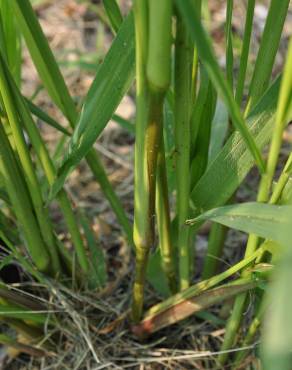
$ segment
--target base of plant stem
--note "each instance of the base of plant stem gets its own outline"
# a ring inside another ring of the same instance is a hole
[[[143,313],[144,293],[145,282],[147,265],[148,264],[149,248],[139,248],[136,252],[136,272],[134,284],[133,289],[132,315],[133,323],[138,323],[141,318]]]

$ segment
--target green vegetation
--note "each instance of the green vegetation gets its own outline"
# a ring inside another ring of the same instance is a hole
[[[284,132],[292,117],[292,39],[289,44],[285,64],[280,75],[275,77],[272,73],[290,0],[271,0],[250,82],[246,80],[256,0],[248,0],[242,45],[237,72],[232,26],[233,0],[226,0],[226,69],[222,69],[215,54],[213,42],[201,19],[207,2],[187,0],[134,0],[132,10],[124,17],[116,0],[103,0],[103,15],[114,36],[109,50],[96,70],[95,77],[80,110],[71,95],[29,0],[0,0],[0,240],[5,252],[0,262],[0,271],[15,261],[36,285],[40,284],[48,294],[58,285],[71,292],[90,292],[91,298],[107,289],[110,285],[105,254],[92,230],[90,217],[74,202],[66,187],[67,180],[83,158],[110,205],[130,253],[135,259],[132,295],[126,298],[131,303],[130,326],[138,340],[195,314],[208,314],[207,310],[214,305],[232,303],[233,307],[225,324],[226,329],[217,365],[238,367],[248,353],[247,347],[252,344],[267,313],[272,325],[264,329],[261,353],[264,369],[290,370],[292,341],[291,300],[286,281],[291,281],[292,157],[290,147],[283,166],[280,156]],[[61,339],[58,312],[48,315],[49,305],[32,300],[21,291],[0,280],[0,317],[16,336],[0,334],[0,343],[15,350],[37,357],[47,356]],[[132,225],[93,145],[112,118],[135,137],[134,166],[134,221]],[[22,45],[27,48],[44,89],[67,123],[63,125],[23,95],[21,83]],[[223,256],[228,227],[249,234],[244,256],[227,269],[218,272],[218,262]],[[256,201],[236,204],[236,192],[252,168],[257,168],[260,176]],[[206,221],[213,223],[208,236],[208,245],[201,277],[195,268],[198,260],[194,249],[197,236]],[[51,154],[38,126],[36,118],[53,127],[61,137],[58,147],[60,162]],[[136,115],[134,124],[115,114],[117,107],[131,88],[136,94]],[[59,206],[70,243],[69,249],[58,235],[58,226],[50,211],[53,201]],[[162,299],[150,308],[145,291],[148,281]],[[243,331],[242,318],[250,295],[257,298],[249,303],[251,312],[247,331]],[[218,109],[226,111],[223,127],[218,127]],[[234,346],[246,348],[234,354],[230,353]],[[46,337],[47,329],[54,332],[49,342]]]

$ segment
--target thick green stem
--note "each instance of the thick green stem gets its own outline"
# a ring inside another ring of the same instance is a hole
[[[145,154],[146,166],[144,167],[146,180],[145,188],[146,192],[143,196],[148,199],[143,204],[148,206],[140,209],[140,216],[144,218],[145,235],[140,235],[142,243],[136,245],[136,273],[134,286],[133,303],[133,314],[134,320],[141,317],[142,313],[144,284],[149,252],[154,245],[155,231],[154,223],[155,219],[155,205],[156,183],[157,164],[158,154],[161,138],[161,134],[163,118],[163,97],[152,92],[149,92],[149,116],[145,136]]]
[[[190,112],[192,97],[192,88],[191,84],[192,70],[192,62],[193,48],[185,24],[179,15],[177,18],[177,29],[175,51],[175,135],[176,157],[177,204],[178,228],[178,241],[180,288],[185,289],[189,286],[190,274],[190,229],[185,226],[185,221],[189,215],[190,172]]]
[[[171,0],[163,0],[159,2],[152,0],[148,3],[144,0],[136,0],[134,5],[136,36],[137,93],[137,109],[135,159],[135,204],[134,227],[134,239],[136,250],[136,272],[133,293],[133,321],[138,321],[142,314],[145,277],[149,252],[154,243],[155,232],[154,225],[156,185],[157,161],[163,126],[163,107],[164,97],[170,82],[171,21],[172,5]],[[148,10],[149,12],[149,23],[148,20]]]
[[[134,231],[133,235],[136,252],[136,273],[133,294],[132,314],[134,322],[138,322],[142,314],[144,289],[145,269],[144,262],[148,257],[147,245],[148,233],[148,218],[145,212],[148,208],[149,197],[144,195],[148,193],[148,184],[146,175],[145,134],[147,122],[148,93],[146,83],[146,65],[147,55],[148,15],[147,2],[144,0],[135,0],[134,5],[135,26],[136,46],[136,115],[136,131],[135,154],[135,182],[134,205]]]

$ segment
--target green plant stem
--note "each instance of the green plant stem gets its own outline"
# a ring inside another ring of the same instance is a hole
[[[49,184],[52,185],[55,178],[56,170],[42,139],[36,127],[24,100],[14,84],[12,79],[10,79],[10,84],[14,94],[14,98],[17,103],[21,118],[25,128],[30,138],[30,140],[34,148],[45,173]],[[89,273],[89,266],[84,245],[75,216],[68,197],[65,191],[61,190],[57,197],[59,202],[74,245],[76,249],[78,260],[82,269],[85,273]]]
[[[223,285],[195,295],[190,297],[186,300],[175,303],[168,309],[149,318],[147,316],[134,328],[134,332],[141,337],[144,337],[157,331],[163,328],[178,322],[213,305],[231,297],[239,293],[255,288],[259,284],[259,280],[251,278],[247,279],[243,279],[241,278]]]
[[[13,102],[9,85],[5,75],[4,61],[1,56],[0,61],[0,88],[1,94],[13,136],[13,140],[25,175],[25,179],[30,194],[42,235],[51,257],[52,270],[56,275],[61,271],[59,259],[55,245],[53,231],[47,210],[45,209],[40,189],[40,185],[36,176],[33,164],[27,147],[19,120],[18,115]]]
[[[227,0],[226,17],[225,35],[226,39],[226,64],[227,80],[230,86],[232,91],[233,91],[233,56],[232,25],[233,4],[233,0]]]
[[[291,0],[271,0],[269,10],[264,29],[260,46],[258,53],[252,78],[250,85],[248,103],[245,112],[245,117],[256,104],[268,86],[274,62],[282,32],[290,1]]]
[[[168,280],[168,285],[170,289],[173,294],[177,292],[176,274],[175,265],[175,256],[173,243],[172,241],[170,229],[171,225],[169,204],[168,189],[166,168],[165,157],[164,144],[162,137],[158,155],[157,171],[156,194],[156,209],[158,229],[159,239],[159,243],[161,251],[163,269]]]
[[[162,139],[163,119],[163,106],[164,98],[170,82],[171,23],[172,5],[171,1],[165,0],[158,2],[154,0],[149,1],[147,10],[147,2],[137,0],[134,5],[136,34],[137,91],[137,110],[135,158],[135,189],[135,204],[134,237],[136,252],[136,271],[133,292],[133,302],[132,311],[134,321],[138,321],[142,314],[145,277],[150,249],[154,245],[155,230],[154,225],[156,185],[157,163],[159,148]],[[141,85],[147,83],[147,90]],[[147,41],[146,34],[150,35]],[[136,166],[141,166],[139,170]]]
[[[207,255],[204,259],[204,265],[202,275],[203,280],[207,279],[214,275],[215,275],[218,265],[219,259],[222,254],[225,239],[227,234],[228,228],[217,223],[212,223],[211,229],[208,241]]]
[[[135,321],[141,317],[143,304],[143,297],[145,277],[150,249],[154,246],[155,230],[154,226],[155,214],[156,173],[157,169],[158,149],[160,145],[163,116],[163,100],[162,96],[152,92],[149,93],[149,113],[146,131],[145,134],[145,154],[146,166],[144,167],[146,180],[146,192],[143,196],[148,198],[146,202],[147,208],[141,208],[141,217],[145,218],[145,232],[142,244],[135,244],[136,248],[136,272],[134,285],[133,302],[133,317]]]
[[[261,301],[259,308],[256,313],[256,315],[252,321],[252,322],[249,327],[248,331],[242,343],[241,344],[242,347],[245,347],[252,343],[252,341],[254,337],[258,330],[267,307],[266,308],[266,303],[264,300],[262,303]],[[239,351],[235,357],[234,362],[234,370],[238,368],[239,364],[242,363],[242,362],[248,353],[248,351]]]
[[[198,51],[195,45],[194,47],[193,59],[192,68],[192,103],[194,104],[196,99],[197,91],[198,74],[199,58]],[[202,9],[202,0],[198,0],[197,2],[196,0],[196,9],[199,16],[201,17]]]
[[[175,49],[175,106],[174,110],[175,120],[175,128],[174,132],[175,138],[176,164],[177,198],[178,234],[178,240],[177,244],[179,256],[179,277],[180,289],[185,289],[189,286],[190,274],[190,230],[184,224],[189,215],[190,172],[190,106],[192,98],[192,88],[191,84],[192,70],[192,57],[193,49],[191,41],[185,25],[180,16],[177,16],[177,29]]]
[[[65,116],[73,129],[77,125],[79,115],[75,105],[74,101],[70,95],[66,85],[47,40],[35,15],[29,0],[12,0],[16,16],[22,33],[25,39],[28,48],[37,70],[42,81],[54,103],[58,106]],[[132,245],[132,228],[127,217],[120,201],[107,177],[97,152],[92,148],[86,157],[89,166],[95,178],[100,185],[102,190],[109,202],[130,244]]]
[[[221,273],[206,280],[200,282],[179,293],[176,294],[162,302],[156,305],[151,308],[145,313],[145,317],[150,318],[154,315],[170,308],[175,304],[177,304],[183,300],[185,300],[211,288],[243,269],[257,259],[266,250],[263,244],[255,253],[239,262],[225,271]]]
[[[3,129],[2,123],[0,120],[0,152],[1,156],[0,167],[0,171],[4,177],[6,186],[14,211],[23,231],[29,253],[38,270],[44,272],[49,271],[50,267],[50,258],[48,252],[41,235],[39,229],[30,201],[26,185],[23,180],[23,176],[20,171],[9,142]]]
[[[279,156],[282,141],[283,131],[284,131],[286,122],[289,121],[290,107],[291,101],[290,101],[292,82],[292,75],[290,71],[292,58],[292,41],[289,47],[289,49],[283,77],[280,89],[276,114],[275,124],[266,167],[266,173],[262,175],[258,190],[257,201],[260,202],[268,202],[270,190]],[[228,322],[223,344],[222,347],[222,352],[228,349],[232,346],[241,321],[242,314],[246,299],[246,293],[241,296],[237,297],[232,314]],[[259,239],[258,235],[250,234],[246,247],[245,258],[252,254],[253,254],[257,247]],[[218,357],[221,364],[225,362],[227,358],[227,353],[225,352]],[[285,175],[286,166],[283,171]],[[274,198],[272,202],[276,202]],[[281,178],[281,185],[283,180]],[[279,194],[278,189],[277,192]]]
[[[255,0],[248,0],[244,32],[242,48],[241,52],[238,79],[236,90],[235,98],[236,102],[240,105],[242,101],[244,91],[244,87],[249,53],[250,43],[252,31],[254,12],[255,4]]]
[[[147,45],[148,25],[148,15],[147,2],[144,0],[134,0],[134,10],[136,46],[136,107],[137,111],[136,116],[136,130],[135,153],[135,170],[134,205],[134,230],[133,234],[136,254],[136,263],[141,271],[136,269],[136,273],[133,295],[132,314],[134,322],[139,321],[142,312],[143,304],[143,289],[144,283],[145,267],[141,265],[147,256],[147,247],[148,231],[149,227],[148,222],[148,218],[144,210],[148,209],[149,197],[144,195],[148,193],[147,185],[148,181],[146,177],[145,133],[147,125],[148,92],[146,78]]]
[[[291,170],[292,162],[292,154],[291,152],[286,163],[283,171],[278,180],[274,190],[273,191],[269,204],[276,204],[280,198],[283,190],[287,183],[291,175],[292,169]]]
[[[5,57],[5,59],[10,68],[15,79],[17,84],[20,85],[21,77],[21,40],[19,30],[16,24],[16,22],[11,4],[7,1],[2,0],[0,3],[0,42],[0,49]]]
[[[190,33],[191,38],[196,44],[201,60],[204,65],[213,84],[224,100],[229,109],[229,113],[235,128],[239,130],[244,138],[248,147],[253,155],[261,172],[265,172],[265,165],[261,153],[249,131],[238,106],[235,101],[229,85],[222,74],[221,70],[216,59],[210,40],[203,27],[197,13],[194,3],[190,0],[176,0],[176,5],[182,16]]]
[[[289,172],[289,167],[291,167],[292,161],[292,152],[287,161],[273,192],[269,200],[269,204],[277,204],[280,199],[282,192],[288,181],[291,174],[291,168]],[[267,305],[266,300],[262,300],[254,318],[242,343],[242,347],[249,345],[252,341],[262,321],[263,316],[266,311]],[[240,363],[244,359],[248,352],[244,351],[240,351],[235,357],[235,361],[234,370],[235,370]]]

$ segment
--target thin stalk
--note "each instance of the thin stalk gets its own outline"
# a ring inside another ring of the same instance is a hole
[[[242,260],[236,264],[225,271],[221,273],[206,280],[200,282],[190,287],[185,290],[174,295],[162,302],[157,304],[149,309],[145,314],[145,317],[150,318],[155,315],[168,309],[174,305],[182,301],[192,297],[217,285],[223,281],[249,265],[259,257],[266,250],[266,246],[263,244],[256,252],[249,257]]]
[[[207,255],[204,261],[203,278],[207,278],[215,274],[225,241],[228,229],[226,226],[214,223],[212,225],[208,244]],[[243,97],[244,85],[246,73],[252,29],[253,19],[254,14],[255,0],[248,0],[245,23],[243,41],[241,53],[238,79],[235,96],[236,103],[240,105]],[[231,60],[233,62],[233,56],[231,56],[232,50],[232,46],[231,23],[229,29],[230,36],[227,33],[227,47],[229,44],[229,53],[226,50],[226,56],[227,75],[229,83],[233,85]],[[227,13],[229,14],[229,18],[232,17],[232,6],[231,2],[227,4]],[[227,57],[230,53],[230,58]],[[228,43],[229,38],[230,42]],[[227,62],[230,61],[229,64]]]
[[[56,170],[42,139],[31,116],[28,108],[12,79],[10,79],[10,85],[14,94],[14,98],[17,103],[21,119],[28,134],[37,156],[40,162],[48,181],[49,185],[53,184],[55,178]],[[73,210],[68,197],[65,191],[61,190],[57,197],[59,203],[63,214],[74,244],[79,262],[82,269],[85,273],[89,273],[89,266],[85,248]]]
[[[227,234],[228,228],[217,223],[213,223],[211,229],[209,237],[208,242],[207,254],[204,260],[204,265],[202,275],[203,280],[207,279],[216,274],[217,269],[219,260],[222,253],[223,248],[225,239]]]
[[[42,81],[53,101],[60,109],[68,120],[72,128],[76,126],[79,115],[74,101],[70,95],[62,75],[47,40],[37,19],[29,0],[14,0],[10,2],[14,5],[15,14],[19,22],[20,27],[30,53]],[[92,148],[86,157],[89,166],[95,178],[100,185],[102,190],[109,202],[122,228],[125,233],[130,244],[132,244],[132,228],[127,217],[120,201],[107,177],[97,152]]]
[[[292,40],[289,46],[283,77],[279,94],[274,130],[270,147],[266,169],[266,173],[262,175],[258,191],[257,200],[259,202],[267,202],[269,199],[269,194],[279,156],[282,140],[283,132],[285,128],[285,124],[291,117],[287,116],[290,114],[290,99],[292,83],[291,63],[292,61]],[[246,293],[236,298],[234,309],[227,325],[226,333],[223,341],[222,351],[229,349],[233,344],[236,333],[239,327],[246,299]],[[258,235],[250,234],[246,248],[245,257],[247,257],[254,253],[257,247],[259,239]],[[227,360],[227,351],[219,356],[219,360],[222,365]]]
[[[183,301],[176,303],[171,307],[164,311],[150,318],[146,316],[141,323],[140,323],[133,328],[134,333],[142,338],[151,334],[163,328],[178,322],[215,304],[217,304],[223,300],[228,299],[237,294],[255,288],[259,284],[259,280],[251,278],[247,279],[243,279],[241,278],[223,285],[195,295]]]
[[[276,186],[269,200],[269,204],[277,204],[280,199],[282,192],[288,181],[291,174],[292,156],[291,152],[290,155],[281,174]],[[242,343],[243,348],[244,347],[250,344],[258,330],[265,312],[267,308],[267,304],[266,300],[262,300],[254,318]],[[235,360],[235,364],[234,369],[236,369],[239,364],[244,359],[248,352],[242,351],[236,355]],[[290,172],[289,170],[290,167]]]
[[[252,78],[250,85],[248,103],[245,112],[246,117],[256,104],[268,86],[276,54],[278,49],[281,36],[290,1],[291,0],[271,0],[269,10],[264,29],[260,46],[258,53]]]
[[[147,189],[148,180],[146,176],[145,141],[145,133],[147,124],[148,91],[146,83],[146,66],[148,42],[147,38],[148,32],[148,12],[146,0],[134,0],[134,10],[136,46],[136,107],[137,111],[136,116],[135,168],[134,207],[134,228],[133,235],[136,254],[136,273],[133,295],[132,314],[134,322],[139,321],[141,316],[143,307],[143,297],[145,273],[146,267],[143,265],[148,256],[147,246],[149,222],[146,212],[149,207],[148,188]]]
[[[249,346],[252,342],[254,337],[258,330],[262,320],[265,310],[265,308],[263,304],[261,304],[260,308],[257,314],[253,320],[249,328],[245,338],[241,345],[243,348]],[[243,351],[238,351],[238,352],[235,357],[233,364],[233,369],[236,370],[248,354],[248,351],[247,351],[241,350]]]
[[[238,79],[236,90],[235,98],[236,102],[240,105],[242,101],[247,68],[249,51],[252,31],[254,12],[255,4],[255,0],[248,0],[246,15],[245,25],[244,32],[242,48],[241,52]]]
[[[16,149],[18,153],[20,162],[24,172],[27,185],[32,201],[43,238],[48,248],[51,257],[52,271],[57,274],[61,271],[59,259],[55,245],[53,230],[49,218],[48,213],[44,206],[40,189],[40,185],[36,176],[34,168],[20,124],[19,119],[11,94],[9,84],[5,75],[5,70],[2,57],[0,59],[0,88],[1,94],[8,119],[11,128]]]
[[[5,183],[14,211],[23,231],[29,253],[34,263],[39,271],[45,272],[50,269],[50,257],[48,253],[47,248],[40,233],[39,229],[31,204],[26,185],[23,180],[23,173],[22,175],[14,157],[13,151],[3,129],[2,123],[0,120],[0,171],[5,179]]]
[[[292,170],[292,154],[291,152],[286,163],[283,171],[278,180],[274,190],[273,191],[269,204],[276,204],[280,198],[284,188],[286,185],[288,181],[291,176]]]
[[[226,42],[226,66],[227,80],[230,86],[232,91],[233,91],[233,56],[232,25],[233,4],[233,0],[227,0],[226,15],[226,28],[225,32]]]
[[[178,242],[177,242],[179,257],[179,275],[180,289],[185,289],[189,286],[190,274],[190,229],[185,226],[185,221],[189,215],[190,174],[190,106],[192,98],[191,86],[192,68],[192,44],[184,22],[178,14],[177,19],[177,29],[175,51],[175,106],[174,110],[175,118],[175,138],[176,160],[177,199],[178,235]]]
[[[174,248],[171,237],[171,233],[170,229],[171,225],[169,204],[168,189],[166,167],[164,145],[163,139],[162,137],[159,150],[158,157],[157,171],[156,194],[156,209],[158,229],[159,239],[159,245],[161,250],[162,262],[163,268],[168,281],[168,285],[172,293],[176,293],[177,291],[176,275],[175,264],[175,255]]]
[[[15,244],[8,239],[0,229],[0,237],[8,248],[11,250],[16,259],[21,265],[24,269],[27,272],[37,280],[43,284],[45,284],[45,280],[44,275],[43,275],[38,271],[43,271],[35,268],[33,264],[34,262],[33,257],[31,262],[29,259],[28,259],[20,252]],[[30,254],[30,249],[28,245],[28,250]],[[24,230],[23,226],[22,225],[22,230]],[[17,218],[19,217],[16,214]],[[27,239],[26,242],[28,242]],[[24,237],[25,239],[25,234]]]
[[[194,104],[196,99],[197,89],[198,73],[199,57],[197,48],[194,46],[193,60],[192,67],[192,103]],[[197,0],[195,4],[198,15],[201,17],[202,9],[202,0]]]

